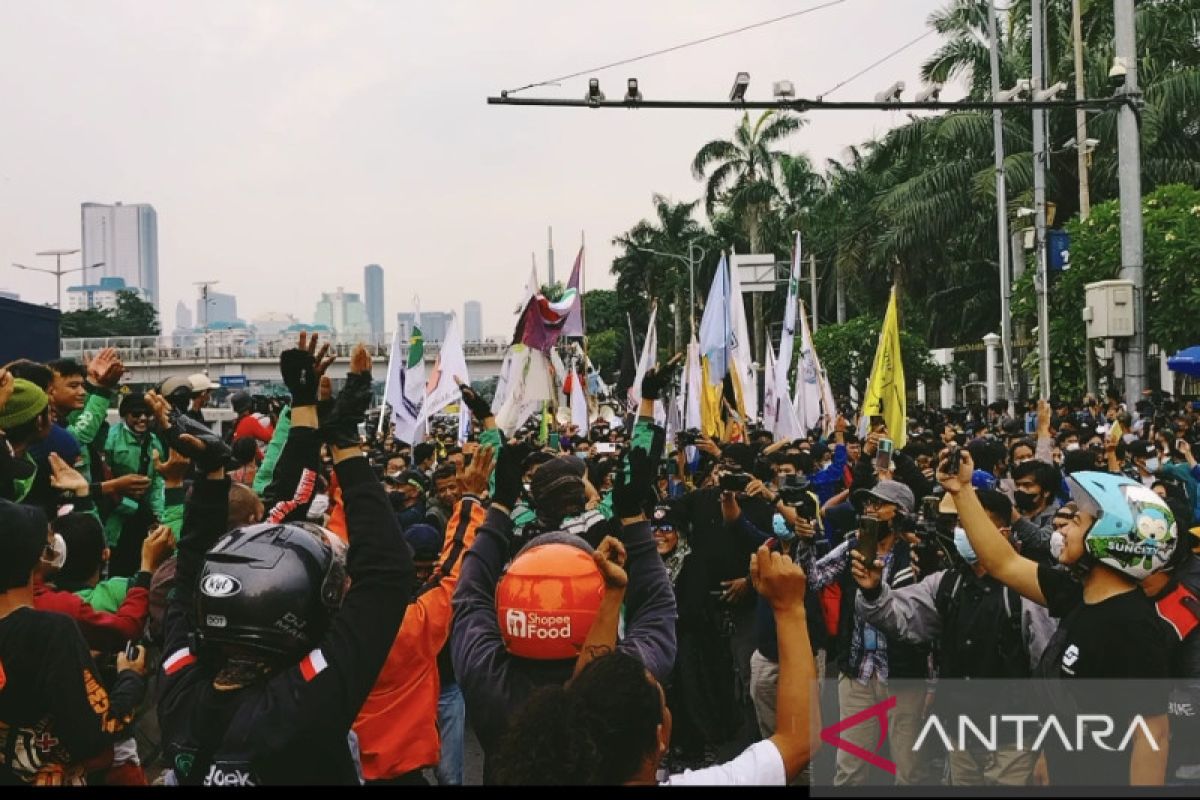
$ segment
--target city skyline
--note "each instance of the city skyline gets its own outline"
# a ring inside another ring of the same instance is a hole
[[[365,267],[363,272],[364,288],[364,299],[371,331],[375,335],[381,334],[385,328],[384,301],[385,294],[384,285],[384,271],[379,264],[370,264]]]
[[[98,286],[104,278],[121,278],[126,288],[137,288],[160,312],[157,213],[150,203],[125,204],[119,201],[113,204],[85,202],[80,205],[81,228],[81,266],[89,268],[81,284]],[[90,268],[98,264],[93,274]]]
[[[80,202],[122,199],[150,202],[159,216],[159,309],[194,298],[193,281],[214,280],[239,299],[239,313],[248,320],[268,310],[310,315],[320,287],[359,287],[364,264],[386,265],[384,319],[409,308],[414,294],[429,308],[460,309],[485,286],[484,333],[510,330],[533,252],[546,279],[546,228],[555,227],[559,273],[569,265],[581,229],[588,240],[588,288],[612,288],[612,239],[653,213],[652,192],[689,202],[704,193],[689,164],[705,141],[730,136],[741,112],[640,110],[623,112],[488,107],[483,100],[503,90],[710,35],[795,10],[781,0],[740,4],[671,0],[651,5],[615,0],[581,30],[578,8],[539,0],[494,7],[456,0],[417,5],[359,0],[333,5],[315,0],[220,0],[195,6],[114,0],[101,4],[62,4],[12,0],[0,36],[0,79],[9,116],[22,122],[6,130],[6,152],[22,154],[0,168],[0,238],[4,261],[36,265],[35,252],[80,245]],[[816,96],[927,29],[926,19],[944,0],[853,0],[845,5],[594,75],[610,98],[622,94],[627,77],[638,77],[646,99],[724,99],[738,70],[751,73],[750,99],[770,99],[772,80],[791,79],[799,96]],[[820,164],[908,119],[902,112],[808,113],[808,124],[785,145]],[[918,67],[940,44],[933,35],[831,95],[835,99],[867,99],[896,79],[919,86]],[[0,286],[38,304],[54,301],[54,278],[6,268]],[[586,92],[588,74],[525,93],[578,99]]]

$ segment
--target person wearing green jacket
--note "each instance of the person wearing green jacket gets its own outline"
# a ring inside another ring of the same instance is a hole
[[[138,474],[150,480],[146,489],[130,488],[121,493],[105,519],[106,539],[113,552],[109,567],[111,576],[127,576],[135,573],[140,562],[142,542],[152,526],[162,519],[165,507],[164,479],[155,471],[155,460],[167,450],[150,428],[152,412],[143,396],[131,393],[123,399],[120,407],[121,423],[111,429],[104,448],[106,460],[114,478]]]
[[[74,467],[90,482],[94,479],[91,473],[92,447],[104,426],[115,388],[125,370],[114,348],[105,348],[89,361],[86,367],[71,359],[58,359],[47,364],[53,373],[53,379],[47,393],[56,424],[65,429],[80,446],[81,454]],[[106,491],[114,491],[110,485]]]

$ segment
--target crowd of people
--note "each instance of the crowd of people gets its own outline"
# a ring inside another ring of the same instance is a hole
[[[173,377],[145,393],[121,393],[124,367],[114,350],[86,361],[14,362],[0,368],[0,784],[68,785],[463,784],[470,738],[482,752],[482,781],[491,784],[869,784],[983,786],[1200,783],[1200,464],[1200,410],[1160,397],[1034,401],[1012,417],[1009,404],[913,413],[904,432],[845,416],[801,439],[779,441],[760,428],[733,426],[726,442],[689,429],[668,435],[655,421],[655,403],[677,378],[670,366],[646,372],[639,407],[625,418],[548,430],[541,420],[501,432],[489,402],[464,384],[461,404],[475,431],[463,442],[453,424],[414,444],[375,434],[371,356],[358,347],[341,391],[332,390],[327,349],[305,335],[279,357],[286,404],[233,395],[234,422],[222,436],[203,417],[214,385],[203,375]],[[1003,739],[993,748],[944,752],[914,745],[931,709],[978,709],[989,701],[964,681],[1027,680],[1030,691],[1012,702],[1065,708],[1082,703],[1079,678],[1148,681],[1120,710],[1144,725],[1127,750],[1102,756]],[[843,746],[819,750],[822,726],[866,714],[883,702],[887,712],[838,733]],[[880,770],[862,752],[886,755],[895,770]]]

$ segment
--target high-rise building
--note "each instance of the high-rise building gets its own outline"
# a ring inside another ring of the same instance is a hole
[[[202,327],[223,324],[231,324],[244,322],[238,318],[236,296],[213,291],[210,287],[207,292],[207,309],[203,290],[196,303],[196,327]]]
[[[175,326],[176,330],[183,331],[191,330],[193,327],[193,317],[191,311],[186,304],[182,300],[177,303],[175,314]]]
[[[322,293],[321,300],[317,303],[314,319],[315,325],[324,325],[340,336],[370,336],[371,330],[366,307],[357,293],[347,293],[339,286],[334,293]]]
[[[119,292],[129,290],[141,296],[142,292],[138,289],[126,286],[125,281],[119,277],[101,277],[96,284],[69,286],[66,291],[66,312],[90,309],[115,309],[117,305],[117,297]]]
[[[483,339],[482,330],[482,315],[481,302],[472,300],[464,302],[464,339],[467,341],[479,341]]]
[[[265,337],[271,337],[279,335],[293,326],[298,324],[298,320],[293,315],[282,312],[267,312],[251,320],[251,324],[259,335]]]
[[[81,205],[82,234],[82,263],[86,266],[102,262],[97,275],[102,278],[122,278],[126,288],[137,288],[157,310],[159,303],[157,220],[155,209],[149,204],[125,205],[119,202],[113,205],[86,203]]]
[[[422,337],[425,342],[440,342],[444,340],[449,323],[453,315],[447,312],[438,312],[422,311],[420,317],[420,325],[422,333]],[[402,340],[406,341],[409,337],[413,328],[415,315],[411,312],[402,312],[397,315],[397,329]]]
[[[384,333],[384,277],[382,267],[376,264],[369,264],[364,269],[364,297],[370,329],[372,334],[378,335]]]

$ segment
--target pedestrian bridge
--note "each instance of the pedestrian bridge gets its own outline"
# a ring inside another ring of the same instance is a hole
[[[279,356],[282,351],[296,345],[297,335],[257,336],[243,330],[157,336],[62,339],[61,356],[81,359],[106,347],[116,348],[129,373],[123,382],[142,384],[159,383],[169,377],[206,372],[212,380],[230,388],[267,389],[282,386],[279,370]],[[322,333],[319,342],[329,342],[336,359],[326,373],[337,383],[346,377],[352,349],[361,341],[372,355],[372,374],[381,387],[386,375],[386,367],[391,345],[391,334],[369,337],[343,337]],[[498,376],[509,343],[495,339],[463,342],[471,382]],[[427,341],[424,348],[425,360],[430,369],[438,356],[440,343]],[[407,359],[408,346],[402,344],[400,356]]]

